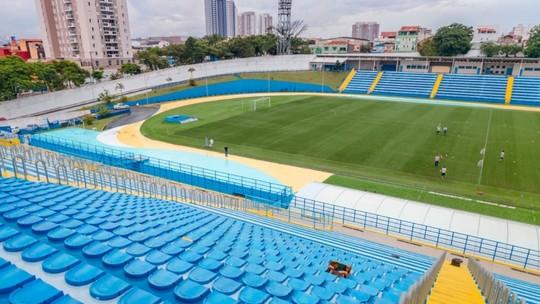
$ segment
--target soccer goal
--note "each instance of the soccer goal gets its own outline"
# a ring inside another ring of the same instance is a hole
[[[270,97],[261,97],[263,98],[259,98],[251,100],[244,100],[242,103],[242,107],[244,112],[254,111],[271,108],[272,105]]]

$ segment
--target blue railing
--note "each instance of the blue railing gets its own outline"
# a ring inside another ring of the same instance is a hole
[[[294,195],[291,188],[287,186],[270,182],[189,165],[141,155],[130,152],[78,142],[44,134],[39,134],[31,137],[30,144],[34,146],[85,159],[108,165],[168,179],[186,184],[219,192],[246,197],[250,199],[280,207],[287,207]]]
[[[437,247],[452,249],[463,254],[467,254],[481,256],[494,261],[510,263],[534,270],[540,270],[540,251],[522,247],[443,229],[403,220],[325,203],[299,197],[295,197],[288,208],[298,208],[302,214],[314,221],[328,221],[327,216],[335,222],[340,222],[345,225],[351,225],[363,229],[373,229],[388,235],[398,235],[411,241],[428,243]]]
[[[221,83],[213,84],[206,86],[203,85],[158,96],[145,98],[125,103],[132,106],[139,104],[152,104],[185,99],[213,96],[237,94],[258,93],[283,92],[300,92],[335,93],[335,91],[328,86],[306,83],[283,81],[255,79],[240,79]]]

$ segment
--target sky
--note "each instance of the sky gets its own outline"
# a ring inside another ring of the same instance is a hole
[[[375,21],[380,23],[382,31],[395,31],[402,25],[422,25],[434,29],[453,22],[460,22],[471,26],[482,25],[491,25],[503,32],[509,32],[513,26],[518,24],[533,25],[539,23],[540,0],[371,0],[293,0],[293,20],[302,19],[309,27],[305,35],[312,38],[320,37],[351,36],[351,25],[358,21]],[[204,19],[204,0],[127,0],[130,19],[132,37],[179,35],[184,36],[203,36],[205,28]],[[35,4],[35,0],[0,0],[0,41],[14,35],[21,38],[40,37],[41,31],[39,27]],[[235,0],[239,12],[248,11],[269,12],[276,20],[278,0]]]

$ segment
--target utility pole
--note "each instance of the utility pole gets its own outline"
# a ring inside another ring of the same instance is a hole
[[[278,30],[279,36],[278,55],[287,55],[291,54],[291,18],[292,0],[279,0],[278,17]]]

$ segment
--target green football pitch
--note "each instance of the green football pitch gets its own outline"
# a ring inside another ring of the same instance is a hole
[[[489,108],[367,100],[341,97],[303,96],[271,97],[271,108],[264,102],[259,102],[256,112],[251,105],[254,99],[236,99],[182,107],[156,116],[144,123],[141,131],[145,136],[158,140],[186,146],[202,147],[206,136],[216,139],[214,149],[221,151],[227,145],[233,154],[327,171],[335,174],[327,183],[361,189],[453,208],[536,224],[540,224],[540,113]],[[164,117],[175,114],[185,114],[197,117],[200,121],[185,125],[165,124]],[[442,179],[439,169],[434,166],[434,155],[443,155],[442,165],[448,168],[447,178]],[[436,134],[436,126],[448,126],[448,135]],[[499,157],[502,150],[506,153],[503,161]]]

